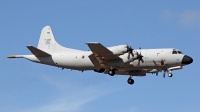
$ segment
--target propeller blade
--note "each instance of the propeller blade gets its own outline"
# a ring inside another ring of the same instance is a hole
[[[138,66],[140,66],[140,60],[138,60]]]
[[[144,61],[145,60],[141,59],[142,63],[144,63]]]
[[[138,67],[140,65],[140,61],[142,61],[143,64],[144,62],[143,58],[142,60],[143,56],[141,54],[141,48],[139,46],[140,52],[139,54],[137,51],[137,58],[139,62],[138,63]]]
[[[130,59],[130,53],[128,53],[128,59]]]
[[[130,46],[127,45],[127,47],[128,57],[126,58],[130,59],[130,55],[135,56],[133,54],[133,50],[130,44]]]
[[[134,56],[133,52],[129,53],[132,55],[133,58]]]

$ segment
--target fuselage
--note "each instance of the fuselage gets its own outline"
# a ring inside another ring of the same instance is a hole
[[[141,53],[143,56],[144,63],[140,62],[139,64],[138,60],[134,60],[127,63],[129,64],[125,65],[123,64],[127,62],[123,62],[123,60],[120,65],[120,62],[113,62],[113,66],[117,68],[119,67],[122,69],[128,70],[147,69],[163,69],[171,67],[182,66],[184,66],[183,61],[183,59],[185,55],[180,52],[179,50],[173,49],[144,49],[142,50],[141,50]],[[33,55],[25,55],[24,57],[32,61],[44,64],[55,66],[63,68],[78,70],[94,70],[95,68],[88,56],[89,56],[93,53],[90,51],[68,51],[70,52],[56,53],[51,55],[53,56],[45,57],[36,57]],[[121,54],[120,58],[127,58],[128,53],[126,53],[122,55]],[[134,51],[140,52],[140,51],[140,50],[136,50]]]

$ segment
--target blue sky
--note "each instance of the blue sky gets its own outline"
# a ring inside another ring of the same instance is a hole
[[[48,1],[50,0],[34,1],[25,1],[27,0],[16,1],[0,0],[0,36],[1,40],[0,49],[1,53],[0,58],[0,112],[7,112],[77,112],[145,112],[149,111],[154,112],[189,112],[200,112],[200,81],[198,59],[200,56],[199,50],[200,34],[200,15],[199,0],[150,0],[137,1],[135,0],[118,1],[114,0],[100,0],[96,1],[92,0],[60,0]],[[50,25],[57,40],[61,45],[72,48],[84,50],[90,49],[85,43],[93,41],[100,42],[106,46],[112,46],[120,44],[131,44],[133,48],[176,48],[195,59],[191,65],[185,66],[183,70],[173,71],[173,78],[162,78],[162,73],[157,76],[149,74],[145,77],[134,77],[135,83],[133,86],[126,83],[128,76],[117,76],[111,77],[104,74],[100,74],[90,71],[83,72],[76,71],[62,70],[54,67],[33,63],[24,59],[6,59],[7,56],[13,54],[32,54],[25,46],[30,45],[37,46],[41,30],[45,25]]]

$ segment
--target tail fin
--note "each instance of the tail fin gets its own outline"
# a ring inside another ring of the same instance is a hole
[[[73,49],[66,48],[58,44],[55,39],[52,31],[50,26],[46,26],[42,29],[38,45],[38,49],[42,50],[48,53],[64,52],[66,51],[73,50]]]

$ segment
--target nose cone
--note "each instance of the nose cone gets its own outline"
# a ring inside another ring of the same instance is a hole
[[[186,64],[191,64],[193,61],[194,60],[190,57],[186,55],[185,55],[182,60],[181,64],[185,65]]]

